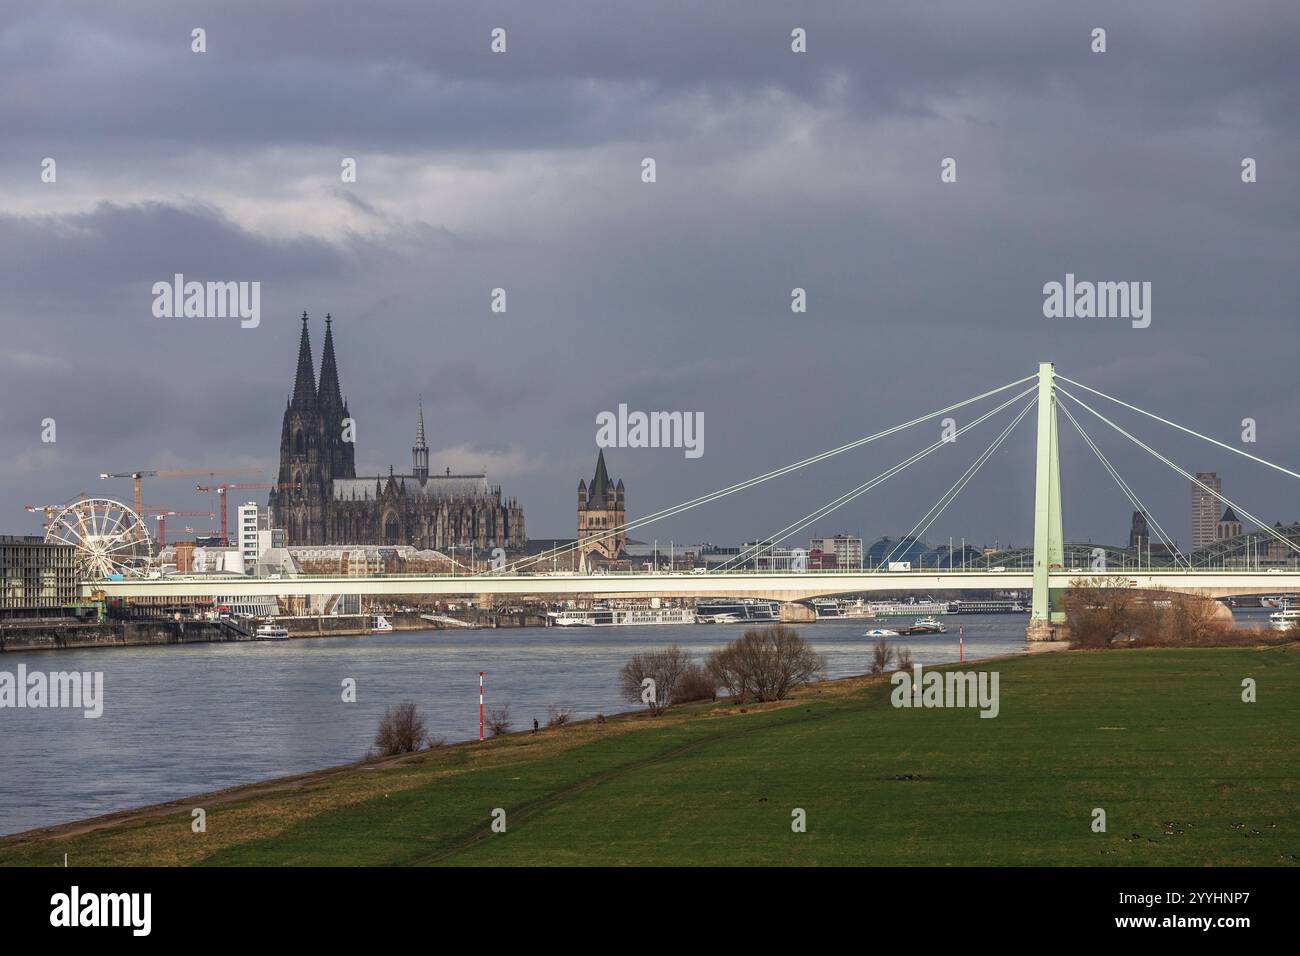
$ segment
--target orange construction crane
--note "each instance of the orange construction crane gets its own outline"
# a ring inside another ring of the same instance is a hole
[[[100,479],[129,478],[133,480],[133,503],[136,514],[140,515],[142,506],[142,488],[141,481],[143,477],[187,477],[233,475],[260,475],[262,471],[255,469],[247,469],[223,468],[219,470],[197,469],[143,470],[122,473],[100,473]]]
[[[200,493],[217,493],[220,498],[221,536],[222,546],[228,546],[227,527],[227,490],[298,490],[302,487],[300,483],[274,483],[256,482],[254,483],[224,483],[214,486],[196,485],[196,490]]]
[[[212,512],[192,511],[180,511],[166,510],[154,516],[158,523],[158,548],[160,551],[165,547],[166,521],[167,517],[172,516],[205,516],[210,520],[214,519],[216,515]]]
[[[62,511],[80,502],[85,501],[91,498],[89,494],[83,491],[77,497],[73,498],[61,505],[37,506],[25,505],[24,509],[29,512],[43,514],[45,521],[41,527],[48,529],[50,519]]]

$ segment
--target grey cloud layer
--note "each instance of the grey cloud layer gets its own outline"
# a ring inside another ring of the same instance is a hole
[[[3,441],[19,455],[30,448],[46,413],[61,418],[61,470],[0,474],[0,509],[42,493],[70,496],[101,469],[274,453],[300,310],[333,311],[364,460],[404,462],[417,390],[425,392],[435,447],[521,450],[537,471],[510,480],[536,534],[566,534],[572,523],[572,464],[591,448],[597,411],[628,405],[705,411],[706,457],[627,451],[610,456],[644,512],[1024,374],[1039,360],[1227,437],[1246,415],[1260,419],[1260,455],[1300,461],[1300,434],[1293,423],[1300,92],[1294,55],[1300,22],[1293,4],[1103,4],[1071,12],[1033,4],[731,4],[315,4],[286,13],[257,4],[9,5],[0,22],[0,181],[11,200],[0,212],[0,255],[6,274],[0,320],[7,352]],[[887,465],[889,458],[862,456],[702,523],[680,522],[664,536],[741,538],[769,532]],[[1043,320],[1040,286],[1070,270],[1083,277],[1151,280],[1156,291],[1152,329]],[[174,274],[263,281],[263,328],[152,319],[146,289]],[[890,488],[829,523],[871,533],[905,531],[952,478],[943,470]],[[1122,538],[1126,505],[1073,446],[1082,479],[1070,490],[1074,537]],[[1296,518],[1292,488],[1178,444],[1190,467],[1220,467],[1230,487],[1272,518]],[[1029,515],[1014,497],[997,508],[955,508],[943,534],[1025,536]],[[1184,521],[1186,488],[1153,472],[1144,491],[1167,526]],[[988,465],[985,487],[1024,492],[1025,455],[1007,450]],[[1236,172],[1242,155],[1259,158],[1261,183],[1243,187]],[[338,157],[359,156],[361,183],[338,184]],[[649,188],[636,181],[641,156],[658,158],[661,181]],[[1087,54],[1088,29],[1108,27],[1110,53]],[[509,54],[487,54],[489,28],[509,29]],[[939,186],[938,160],[958,157],[959,184]],[[791,26],[809,29],[810,54],[788,53]],[[58,157],[60,184],[38,183],[38,161]],[[487,312],[488,289],[509,289],[507,316]],[[808,288],[811,313],[790,315],[789,289]],[[189,53],[190,27],[206,27],[210,53]],[[948,467],[963,468],[988,439],[973,439]],[[1111,444],[1120,466],[1145,468]]]

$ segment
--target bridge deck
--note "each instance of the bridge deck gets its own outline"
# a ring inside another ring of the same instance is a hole
[[[335,594],[456,596],[481,595],[573,595],[619,597],[747,597],[795,600],[842,594],[908,590],[955,591],[1032,588],[1033,574],[1026,568],[1003,572],[973,571],[853,572],[664,574],[660,573],[572,575],[401,575],[366,577],[293,577],[276,579],[244,577],[187,576],[85,583],[82,591],[100,590],[110,597],[163,597],[171,599],[229,596],[331,595]],[[1121,576],[1134,588],[1164,589],[1213,597],[1300,591],[1300,572],[1143,570],[1099,572],[1055,572],[1050,575],[1051,588],[1069,588],[1073,582],[1104,582]]]

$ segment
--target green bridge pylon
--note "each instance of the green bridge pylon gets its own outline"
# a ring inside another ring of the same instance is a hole
[[[1064,554],[1062,526],[1054,363],[1041,362],[1038,370],[1037,427],[1032,608],[1027,633],[1028,640],[1044,640],[1063,639],[1065,616],[1062,588],[1049,588],[1049,573],[1063,569]]]

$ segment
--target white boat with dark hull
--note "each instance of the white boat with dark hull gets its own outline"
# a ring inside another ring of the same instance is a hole
[[[268,622],[259,626],[254,633],[254,640],[259,641],[284,641],[290,639],[289,631],[284,627],[273,622]]]
[[[913,625],[900,629],[899,634],[903,636],[944,633],[946,632],[946,625],[932,617],[917,618]]]

